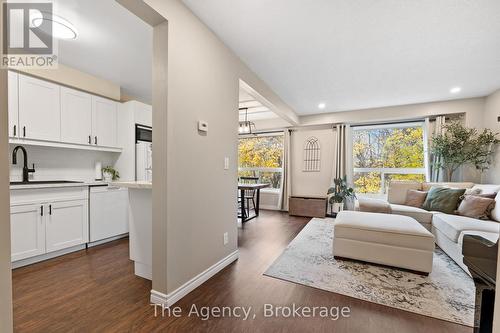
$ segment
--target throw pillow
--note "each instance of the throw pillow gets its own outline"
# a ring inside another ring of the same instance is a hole
[[[462,197],[465,192],[465,189],[456,189],[443,187],[439,187],[433,186],[429,191],[425,201],[422,208],[429,211],[437,211],[442,212],[448,214],[452,214],[456,211],[460,201],[460,197]]]
[[[410,206],[421,208],[424,203],[427,196],[428,192],[415,190],[408,190],[406,196],[405,205]]]
[[[457,211],[457,214],[463,216],[474,218],[476,219],[489,220],[491,212],[493,209],[495,204],[495,200],[491,198],[487,198],[479,196],[470,195],[465,197],[462,201]]]

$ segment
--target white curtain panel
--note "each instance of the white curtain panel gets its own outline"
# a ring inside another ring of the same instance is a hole
[[[283,211],[288,211],[289,207],[289,197],[291,193],[291,160],[290,156],[291,144],[291,130],[284,130],[283,157],[283,161],[282,170],[283,168],[282,177],[282,183],[280,195],[279,200],[279,209]]]
[[[336,178],[344,178],[347,174],[347,135],[348,125],[343,124],[335,125],[334,137],[335,135],[335,151],[332,172],[332,181]]]
[[[433,146],[432,145],[432,140],[433,136],[440,135],[444,132],[444,127],[446,124],[446,118],[447,117],[443,116],[436,117],[434,122],[429,122],[428,133],[432,134],[429,137],[429,147]],[[430,182],[438,182],[442,180],[442,177],[440,168],[437,168],[435,164],[439,162],[439,157],[432,154],[429,149],[429,161],[431,162],[429,166]]]

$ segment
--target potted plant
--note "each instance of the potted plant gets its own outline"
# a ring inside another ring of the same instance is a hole
[[[329,202],[331,206],[331,210],[332,216],[344,209],[344,204],[346,199],[356,198],[355,194],[354,189],[348,186],[347,183],[346,177],[342,178],[338,178],[334,179],[332,187],[328,191]]]
[[[499,133],[495,133],[488,129],[485,129],[481,132],[474,128],[468,128],[463,125],[457,121],[444,126],[444,133],[433,137],[431,151],[437,158],[433,165],[437,168],[442,169],[446,172],[447,181],[451,181],[455,171],[464,165],[473,165],[477,169],[483,171],[488,169],[492,163],[491,158],[494,152],[494,145],[500,143],[500,141],[497,137]]]
[[[119,172],[112,167],[110,166],[106,166],[106,167],[102,169],[104,180],[104,181],[109,182],[116,180],[118,180],[120,177]]]

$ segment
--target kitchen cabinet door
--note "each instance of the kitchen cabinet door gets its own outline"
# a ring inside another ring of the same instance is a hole
[[[19,74],[19,134],[20,138],[50,141],[60,141],[61,137],[60,108],[60,86],[52,83],[27,76]]]
[[[47,204],[46,227],[46,243],[47,253],[60,250],[79,245],[84,244],[88,242],[88,200],[73,200],[71,201],[64,201]]]
[[[93,143],[98,146],[117,147],[117,122],[118,106],[117,102],[100,97],[92,96],[92,130],[94,142]]]
[[[26,204],[28,205],[13,206],[10,211],[11,223],[11,257],[12,261],[16,261],[43,254],[45,253],[45,228],[43,212],[44,206],[40,204]]]
[[[9,70],[8,75],[8,109],[9,137],[18,138],[19,136],[19,116],[18,83],[18,74]]]
[[[92,144],[92,99],[91,95],[77,90],[61,87],[61,142],[80,144]]]

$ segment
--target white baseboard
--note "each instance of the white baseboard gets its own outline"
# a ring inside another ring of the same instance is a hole
[[[203,272],[199,274],[175,290],[167,295],[157,291],[151,289],[151,295],[150,300],[152,304],[157,304],[162,305],[169,308],[192,291],[208,280],[220,271],[239,258],[239,254],[238,249],[232,253],[215,264]]]
[[[125,234],[124,234],[112,237],[98,241],[93,242],[89,242],[88,245],[89,248],[101,245],[107,243],[124,238],[128,237],[130,235],[127,233]]]
[[[260,209],[263,210],[270,210],[277,211],[280,209],[276,206],[270,205],[260,205]]]
[[[83,250],[86,248],[85,244],[82,244],[65,249],[45,254],[25,259],[13,262],[11,266],[13,270],[14,269],[26,266],[51,259],[67,254]]]

